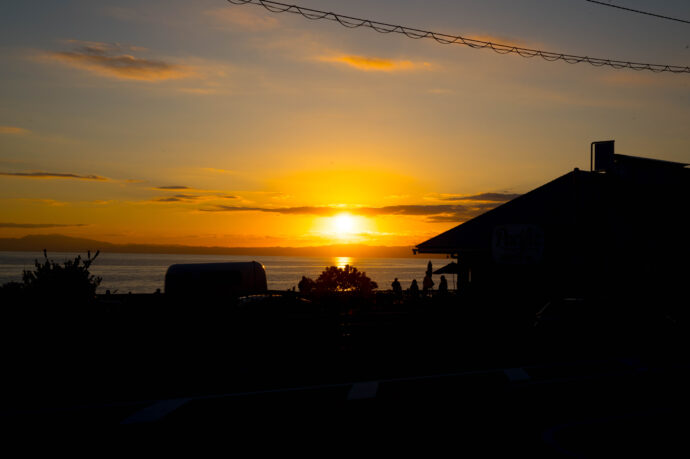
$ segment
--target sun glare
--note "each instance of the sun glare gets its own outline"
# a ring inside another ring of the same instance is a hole
[[[356,227],[356,223],[354,217],[347,213],[343,213],[332,217],[333,221],[332,220],[333,232],[340,236],[346,236],[351,234],[355,231]]]
[[[324,218],[322,221],[319,233],[336,242],[354,242],[360,237],[360,233],[364,232],[366,224],[363,217],[353,215],[346,212],[342,212],[330,217]]]

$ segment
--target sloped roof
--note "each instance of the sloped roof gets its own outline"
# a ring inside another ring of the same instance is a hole
[[[452,253],[490,250],[494,227],[503,224],[535,224],[546,228],[567,225],[572,222],[584,207],[591,211],[601,207],[597,200],[601,195],[599,188],[604,185],[603,174],[575,170],[449,230],[418,245],[415,249],[420,253]]]

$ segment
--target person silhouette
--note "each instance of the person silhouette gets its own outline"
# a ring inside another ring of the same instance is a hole
[[[444,294],[446,294],[448,291],[448,284],[446,279],[444,275],[441,275],[439,286],[438,291],[439,289],[439,293]]]
[[[433,289],[434,283],[432,279],[431,280],[431,275],[427,272],[423,280],[423,292],[425,295],[428,294],[429,290]]]
[[[413,279],[411,284],[408,290],[410,294],[413,298],[417,298],[419,294],[419,287],[417,282],[416,279]]]
[[[397,276],[392,283],[391,285],[394,295],[397,297],[401,296],[402,292],[402,290],[400,282],[399,282]]]

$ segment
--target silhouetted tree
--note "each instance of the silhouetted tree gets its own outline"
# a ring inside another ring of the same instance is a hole
[[[87,252],[87,256],[85,260],[78,256],[72,260],[67,260],[62,265],[49,259],[45,249],[43,262],[35,261],[35,269],[31,271],[24,271],[21,290],[32,299],[54,302],[56,301],[83,304],[89,302],[94,299],[96,290],[102,279],[91,274],[89,268],[101,252],[97,251],[92,258],[91,251]]]
[[[316,281],[316,290],[328,292],[346,292],[369,293],[373,290],[378,288],[377,283],[368,277],[365,272],[358,271],[357,268],[347,265],[343,268],[339,268],[335,266],[328,267],[324,270]]]

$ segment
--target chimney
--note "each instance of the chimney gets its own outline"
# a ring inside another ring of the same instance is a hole
[[[591,143],[590,152],[590,170],[599,172],[604,171],[608,171],[612,169],[614,165],[614,153],[615,149],[614,146],[615,140],[609,140],[607,141],[597,141]]]

